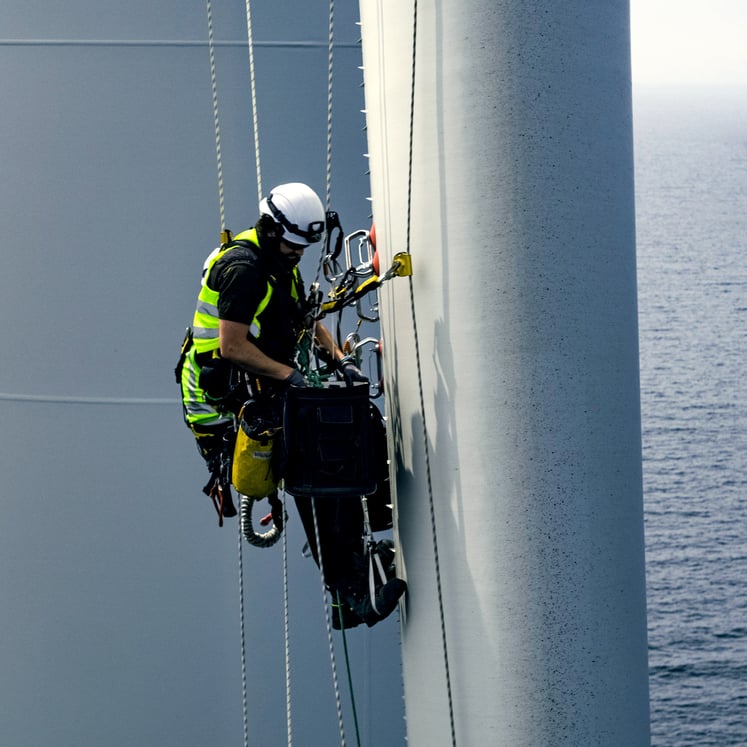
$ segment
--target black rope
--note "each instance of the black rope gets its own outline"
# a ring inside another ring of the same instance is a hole
[[[421,358],[416,316],[413,279],[410,275],[409,281],[411,309],[417,370],[419,401],[422,419],[425,462],[431,526],[432,532],[435,570],[437,586],[437,598],[439,609],[447,694],[451,734],[451,742],[453,747],[457,746],[446,629],[440,569],[435,512],[426,420],[421,364]],[[410,252],[413,167],[414,118],[415,98],[418,2],[414,0],[413,13],[413,40],[410,109],[407,199],[406,248]]]
[[[326,603],[326,583],[322,548],[316,508],[316,498],[312,497],[310,501],[312,511],[314,534],[321,580],[321,588],[325,614],[325,618],[331,669],[340,738],[342,747],[346,746],[342,706],[338,681],[329,608]]]

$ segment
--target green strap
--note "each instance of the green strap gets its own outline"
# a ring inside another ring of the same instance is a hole
[[[321,388],[323,384],[323,378],[319,371],[311,366],[311,332],[308,330],[304,330],[297,345],[296,352],[296,356],[300,371],[313,388]]]
[[[343,622],[342,603],[340,596],[339,591],[335,591],[335,598],[339,618],[342,637],[350,697],[357,743],[358,747],[360,747],[361,742],[353,683],[350,665],[350,660],[345,629]]]

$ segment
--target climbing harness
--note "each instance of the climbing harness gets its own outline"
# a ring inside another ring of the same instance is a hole
[[[229,454],[221,449],[211,457],[209,465],[211,473],[208,483],[203,488],[203,492],[211,499],[218,514],[219,526],[223,527],[223,518],[236,516],[237,512],[232,499],[230,472],[231,468],[231,459]]]
[[[371,526],[368,509],[368,502],[366,496],[362,494],[361,499],[364,518],[364,538],[366,550],[366,554],[368,557],[368,571],[369,593],[372,606],[375,612],[379,615],[383,613],[378,608],[376,602],[376,590],[378,585],[382,585],[386,583],[388,579],[381,557],[381,552],[374,537]]]

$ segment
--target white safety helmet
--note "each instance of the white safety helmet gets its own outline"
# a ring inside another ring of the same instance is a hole
[[[325,213],[321,200],[310,187],[302,183],[289,183],[279,185],[271,190],[268,196],[260,202],[260,214],[269,216],[281,227],[280,238],[284,241],[295,246],[304,247],[322,240],[325,228]]]

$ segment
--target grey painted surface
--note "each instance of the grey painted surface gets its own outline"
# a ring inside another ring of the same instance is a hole
[[[0,51],[0,151],[2,162],[0,226],[5,270],[0,277],[0,305],[4,344],[0,377],[2,508],[0,512],[0,666],[2,670],[0,743],[10,745],[225,745],[242,743],[236,524],[218,529],[213,507],[200,490],[207,474],[184,425],[172,372],[184,328],[191,319],[202,261],[218,240],[219,218],[205,6],[168,2],[50,4],[24,1],[3,3]],[[260,45],[256,52],[264,187],[288,180],[306,180],[324,194],[326,128],[327,4],[254,3],[255,41],[318,40],[320,48]],[[293,509],[288,538],[290,555],[294,742],[299,745],[334,744],[338,735],[317,571],[309,560],[301,559],[302,531]],[[283,744],[286,738],[280,545],[265,551],[245,546],[249,715],[253,744]],[[237,231],[254,223],[257,204],[246,47],[223,43],[246,38],[244,3],[215,3],[214,13],[227,221]],[[348,231],[369,224],[359,48],[355,9],[341,7],[335,15],[339,41],[349,43],[336,51],[333,201]],[[364,744],[398,743],[403,731],[397,622],[393,619],[373,630],[351,632],[351,652]],[[315,256],[303,265],[307,281],[315,275]],[[353,723],[346,704],[348,739]]]
[[[647,745],[649,740],[643,522],[636,302],[632,121],[627,3],[542,2],[532,5],[462,0],[418,7],[410,247],[407,226],[412,7],[371,2],[361,4],[374,214],[382,260],[407,247],[413,254],[413,281],[389,284],[382,292],[385,362],[397,478],[398,530],[408,589],[403,630],[403,657],[409,745],[452,744],[474,745]]]

